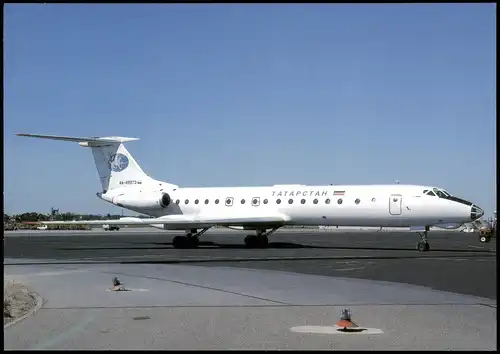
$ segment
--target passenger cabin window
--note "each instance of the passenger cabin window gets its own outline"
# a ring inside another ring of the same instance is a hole
[[[289,199],[288,203],[289,201],[289,204],[292,204],[293,203],[293,199]]]
[[[215,204],[219,204],[219,199],[216,199],[215,202]]]
[[[313,204],[317,204],[318,203],[318,199],[314,199],[313,202]]]
[[[330,199],[326,199],[325,202],[326,204],[330,204]]]
[[[195,201],[195,204],[198,204],[199,202],[199,200],[197,198]]]
[[[280,204],[281,202],[280,198],[279,200],[278,198],[276,201],[277,204]]]
[[[302,199],[301,202],[301,204],[305,204],[306,200],[304,199]]]
[[[205,204],[208,204],[209,202],[209,200],[207,198],[205,201]]]
[[[267,198],[266,200],[265,198],[263,201],[264,204],[267,204],[268,202]]]
[[[241,204],[245,204],[245,199],[242,199],[241,202]]]

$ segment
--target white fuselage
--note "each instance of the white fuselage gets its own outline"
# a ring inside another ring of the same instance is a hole
[[[273,233],[277,228],[287,225],[370,226],[383,227],[428,227],[441,224],[461,224],[479,219],[485,213],[478,206],[452,195],[440,188],[411,185],[346,185],[312,186],[287,184],[266,187],[182,188],[176,185],[156,180],[146,174],[125,147],[124,143],[139,139],[119,136],[95,137],[79,137],[18,133],[19,136],[53,140],[77,142],[80,146],[91,149],[103,192],[97,193],[98,197],[115,205],[154,217],[152,219],[124,218],[117,220],[107,220],[105,224],[122,225],[146,225],[166,229],[186,229],[192,236],[195,229],[202,228],[202,233],[212,226],[222,226],[234,228],[255,229],[260,236],[269,228]],[[80,220],[76,222],[48,221],[44,224],[100,224],[100,220]]]
[[[434,187],[396,184],[392,185],[356,185],[332,186],[279,185],[268,187],[181,188],[167,190],[159,186],[126,187],[113,190],[99,197],[116,205],[151,216],[158,217],[169,215],[240,216],[244,217],[269,215],[279,213],[288,216],[287,225],[371,226],[386,227],[428,226],[446,223],[462,223],[470,221],[471,206],[451,200],[425,195],[423,191]],[[159,202],[163,193],[168,193],[171,201],[166,207]],[[189,225],[174,227],[181,229]],[[151,225],[158,227],[162,225]]]

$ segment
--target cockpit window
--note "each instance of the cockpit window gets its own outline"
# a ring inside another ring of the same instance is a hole
[[[441,198],[445,198],[447,197],[446,194],[445,194],[440,190],[439,190],[436,188],[433,189],[433,190],[437,195],[437,196]]]
[[[434,189],[430,190],[427,189],[423,191],[423,194],[431,196],[437,196],[440,198],[449,199],[453,199],[454,197],[449,193],[445,190],[437,188],[432,188]]]
[[[440,198],[460,203],[466,205],[470,206],[473,204],[472,203],[468,201],[454,196],[442,189],[437,188],[433,188],[431,192],[430,190],[427,194],[428,195],[433,195],[434,193]]]

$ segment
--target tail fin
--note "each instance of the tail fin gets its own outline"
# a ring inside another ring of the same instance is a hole
[[[103,193],[105,193],[109,190],[130,185],[143,185],[154,184],[156,181],[143,172],[143,171],[136,161],[123,145],[124,142],[139,140],[138,138],[114,137],[72,137],[47,135],[27,134],[19,133],[18,136],[32,137],[36,138],[77,142],[82,146],[91,148],[92,150],[96,166],[101,182]]]
[[[85,142],[82,146],[86,146],[91,147],[104,194],[108,190],[126,186],[137,185],[145,185],[154,183],[155,181],[143,172],[143,171],[136,161],[121,142],[98,144]]]

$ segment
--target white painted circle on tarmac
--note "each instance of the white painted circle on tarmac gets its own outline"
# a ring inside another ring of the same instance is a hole
[[[299,326],[290,328],[290,331],[298,333],[321,334],[339,334],[346,335],[373,334],[382,334],[383,332],[382,330],[374,328],[370,328],[358,327],[358,329],[365,329],[359,332],[343,332],[338,330],[343,327],[335,326]]]
[[[142,289],[126,288],[123,290],[118,290],[106,289],[106,291],[115,292],[129,292],[133,291],[138,292],[146,292],[151,290],[149,289]]]

